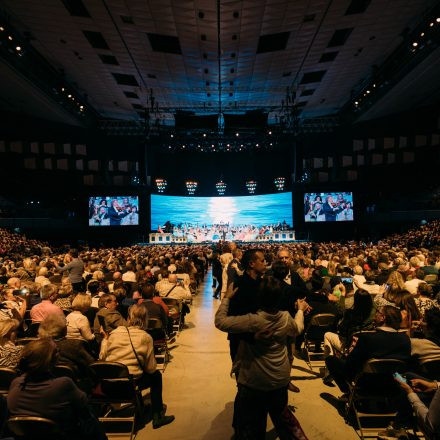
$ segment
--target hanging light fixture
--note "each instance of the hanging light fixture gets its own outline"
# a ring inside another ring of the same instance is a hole
[[[224,195],[226,188],[226,183],[223,182],[223,180],[221,180],[216,183],[216,187],[217,191],[220,196]]]
[[[258,183],[254,180],[248,180],[246,183],[246,187],[249,193],[250,194],[254,194],[256,190],[257,184]]]
[[[187,180],[185,183],[187,191],[189,195],[194,195],[195,191],[196,191],[198,186],[198,182],[194,180]]]
[[[285,186],[285,178],[283,177],[278,177],[274,179],[274,183],[278,191],[283,191]]]
[[[158,178],[155,181],[158,193],[164,193],[166,189],[167,185],[167,183],[166,179]]]

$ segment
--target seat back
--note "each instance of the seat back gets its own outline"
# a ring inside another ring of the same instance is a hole
[[[147,330],[153,330],[162,329],[163,325],[161,320],[158,318],[150,318],[149,320],[148,318]]]
[[[33,323],[30,323],[28,331],[28,336],[31,337],[35,337],[38,335],[38,331],[39,329],[40,323],[36,322],[31,322]]]
[[[75,381],[76,380],[76,376],[74,371],[69,365],[65,364],[58,364],[56,365],[55,365],[52,371],[55,377],[68,377]]]
[[[397,372],[402,373],[407,369],[407,365],[404,361],[396,359],[370,359],[363,365],[362,373],[367,374],[391,374]]]
[[[336,320],[336,316],[333,314],[324,313],[322,314],[318,314],[313,316],[311,319],[309,326],[325,327],[329,327],[335,324]]]
[[[16,345],[21,345],[23,346],[33,341],[38,340],[38,338],[36,337],[23,337],[25,338],[20,338],[16,340]]]
[[[425,377],[429,379],[435,380],[439,380],[440,378],[440,360],[433,360],[429,361],[426,361],[420,364],[420,373]]]
[[[436,283],[438,279],[438,275],[434,274],[429,274],[424,277],[424,281],[430,284],[434,284]]]
[[[336,325],[336,316],[332,314],[318,314],[313,316],[305,331],[304,339],[311,341],[323,341],[324,335],[326,332],[334,330],[334,326]]]
[[[1,368],[0,369],[0,394],[7,394],[9,390],[11,382],[17,377],[17,372],[13,369],[5,367]]]
[[[15,438],[20,439],[43,439],[52,440],[59,439],[61,440],[66,438],[58,428],[56,423],[49,419],[39,417],[25,416],[18,416],[9,418],[7,423],[9,430],[13,433]]]
[[[94,372],[99,380],[108,379],[126,378],[129,377],[129,372],[127,366],[121,363],[116,362],[98,361],[93,363],[89,366]]]

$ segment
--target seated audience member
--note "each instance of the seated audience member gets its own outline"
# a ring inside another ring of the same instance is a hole
[[[433,290],[432,286],[426,283],[420,283],[417,289],[417,295],[414,299],[417,307],[420,313],[422,320],[427,310],[434,308],[440,308],[440,306],[437,301],[433,297]]]
[[[396,296],[395,303],[397,307],[401,310],[402,319],[401,326],[402,329],[407,329],[409,334],[413,329],[418,327],[420,320],[420,313],[416,305],[413,295],[406,291],[402,291]]]
[[[67,338],[72,339],[82,339],[85,341],[90,341],[95,339],[95,335],[91,331],[89,321],[84,314],[90,309],[92,300],[88,294],[77,294],[72,303],[72,312],[66,316],[67,330]]]
[[[0,321],[4,319],[15,319],[21,321],[24,317],[26,310],[27,305],[25,299],[21,296],[16,296],[13,289],[7,288],[1,292],[0,297]]]
[[[55,343],[50,339],[40,339],[29,343],[24,347],[19,364],[19,370],[24,374],[13,380],[7,398],[8,409],[11,417],[18,416],[30,416],[47,418],[53,420],[68,440],[103,440],[107,438],[101,426],[88,407],[86,394],[77,387],[71,378],[65,377],[53,377],[52,369],[56,363],[58,351]]]
[[[142,304],[147,309],[149,318],[156,318],[161,320],[163,328],[166,329],[168,328],[168,317],[163,308],[158,304],[154,302],[154,295],[155,289],[152,284],[143,284],[140,288],[142,299],[138,300],[138,304]]]
[[[0,367],[6,367],[15,369],[18,364],[20,355],[23,347],[21,346],[16,346],[15,343],[17,333],[17,329],[19,324],[17,320],[11,319],[7,319],[0,321]]]
[[[342,352],[350,347],[352,340],[353,334],[364,330],[368,330],[373,328],[375,312],[370,294],[366,290],[358,289],[355,294],[353,307],[345,311],[343,316],[337,327],[337,333],[327,332],[324,336],[325,355],[333,355],[335,350],[339,352]]]
[[[115,329],[119,326],[126,326],[126,322],[122,315],[117,311],[118,303],[115,295],[111,294],[104,294],[100,299],[100,308],[95,317],[93,329],[95,336],[100,343],[101,339],[101,331],[100,316],[104,318],[105,326],[103,330],[109,333]]]
[[[366,279],[362,272],[364,272],[361,266],[360,265],[356,265],[353,270],[354,273],[353,278],[354,288],[356,291],[357,285],[358,284],[362,284],[366,283]]]
[[[360,282],[360,278],[353,277],[353,285],[357,288],[365,290],[371,294],[374,295],[381,293],[383,289],[380,285],[376,283],[376,277],[374,272],[370,270],[366,270],[364,274],[365,282]]]
[[[189,287],[182,282],[178,282],[176,274],[169,274],[167,281],[159,285],[159,289],[157,289],[160,297],[165,297],[170,298],[187,301],[191,301],[192,297]]]
[[[424,271],[425,276],[428,275],[438,275],[439,271],[438,267],[436,267],[436,260],[435,256],[431,255],[427,257],[426,265],[421,269]]]
[[[49,284],[51,283],[48,277],[48,271],[47,267],[41,267],[39,271],[38,270],[38,275],[35,279],[35,283],[36,283],[41,287],[44,285]]]
[[[40,296],[42,300],[40,303],[35,305],[31,308],[30,315],[32,322],[37,323],[42,322],[45,318],[51,314],[56,314],[60,316],[64,317],[64,313],[60,307],[54,304],[58,296],[58,287],[52,284],[47,284],[40,289]]]
[[[343,393],[348,393],[349,389],[348,384],[362,368],[365,362],[371,358],[384,359],[390,358],[405,361],[410,361],[411,345],[408,335],[405,333],[398,332],[402,319],[400,310],[395,307],[389,306],[384,306],[377,310],[375,315],[376,331],[372,333],[361,333],[352,350],[345,359],[341,359],[335,356],[330,356],[326,358],[326,365],[330,375],[335,381]]]
[[[92,300],[92,302],[91,307],[98,308],[98,303],[101,296],[105,294],[106,293],[102,290],[101,290],[99,282],[95,280],[93,280],[88,283],[86,293],[91,296]]]
[[[402,389],[405,393],[409,402],[410,406],[404,413],[398,413],[392,427],[378,434],[378,439],[389,438],[408,439],[409,436],[403,427],[405,422],[412,418],[412,413],[415,414],[419,427],[427,440],[434,440],[439,438],[440,430],[440,393],[439,382],[424,379],[419,377],[411,378],[408,374],[409,384],[396,379]]]
[[[156,363],[152,337],[145,331],[147,327],[148,315],[147,309],[141,305],[134,304],[129,309],[127,326],[119,326],[108,335],[106,332],[101,346],[100,359],[113,362],[119,362],[125,364],[141,389],[151,388],[151,395],[153,418],[153,428],[155,429],[170,423],[174,420],[174,416],[165,416],[162,395],[162,375],[156,368]]]
[[[90,392],[94,384],[94,377],[93,373],[88,366],[95,360],[86,349],[83,341],[79,339],[66,339],[67,331],[66,318],[51,314],[39,325],[38,336],[41,338],[52,338],[56,344],[59,352],[58,355],[57,363],[68,365],[73,371],[80,387],[86,391]]]
[[[404,285],[405,290],[406,290],[413,295],[417,295],[417,289],[420,284],[427,283],[423,280],[425,276],[425,272],[420,268],[418,268],[414,273],[413,277],[412,279],[405,282]]]
[[[278,307],[282,294],[281,282],[271,276],[263,279],[258,293],[257,312],[239,316],[228,316],[230,300],[236,293],[231,283],[215,316],[215,324],[218,329],[230,333],[257,333],[263,331],[270,331],[271,338],[254,339],[251,343],[244,339],[240,343],[238,351],[234,359],[233,369],[237,375],[238,389],[234,405],[234,421],[235,439],[261,439],[265,437],[268,412],[269,413],[280,438],[292,438],[286,431],[286,427],[282,419],[282,414],[288,402],[287,389],[290,380],[291,365],[288,356],[286,342],[288,336],[293,337],[303,331],[304,325],[304,319],[303,312],[309,307],[304,300],[298,300],[298,311],[293,319],[287,311],[279,311]]]
[[[436,360],[440,360],[440,310],[437,308],[427,309],[424,318],[424,338],[411,338],[411,355],[413,359],[417,361],[418,364],[428,361]]]

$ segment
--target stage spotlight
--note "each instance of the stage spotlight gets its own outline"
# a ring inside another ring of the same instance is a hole
[[[236,137],[239,137],[239,133],[237,131],[235,134]]]
[[[274,183],[278,191],[283,191],[285,186],[285,178],[283,177],[278,177],[274,179]]]
[[[353,103],[357,106],[360,104],[358,103],[360,102],[356,101]]]
[[[246,187],[248,191],[250,194],[254,194],[256,190],[257,184],[257,182],[253,180],[250,180],[246,182]]]
[[[440,23],[440,17],[437,17],[436,20],[437,23]]]
[[[206,133],[203,133],[203,137],[206,137],[207,136]]]
[[[5,30],[3,26],[0,26],[0,31],[3,32]]]
[[[20,46],[16,46],[15,50],[16,48],[16,51],[21,51],[21,47]]]
[[[272,131],[269,131],[268,134],[271,135],[272,135]]]
[[[417,42],[413,42],[412,45],[413,47],[417,47],[418,45],[418,43]]]
[[[172,134],[169,136],[172,138],[174,138],[174,135]]]
[[[216,189],[219,195],[221,196],[225,194],[226,188],[226,183],[224,183],[221,179],[220,181],[216,183]]]
[[[166,180],[161,178],[157,178],[155,181],[158,193],[164,193],[166,189],[167,185],[167,181]]]
[[[12,36],[8,36],[8,40],[11,41],[13,40],[13,37]]]

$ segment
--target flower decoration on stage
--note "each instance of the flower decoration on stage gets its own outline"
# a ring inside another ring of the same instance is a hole
[[[166,189],[167,185],[167,183],[166,179],[158,178],[155,181],[158,193],[164,193]]]
[[[254,194],[256,190],[257,184],[258,183],[254,180],[250,180],[246,182],[246,187],[249,193],[250,194]]]
[[[187,191],[189,195],[194,195],[195,191],[196,191],[198,186],[198,182],[193,180],[187,180],[185,183]]]
[[[226,188],[226,183],[224,183],[221,179],[220,181],[216,183],[216,188],[219,195],[224,195]]]
[[[278,191],[283,191],[285,186],[285,178],[283,177],[278,177],[274,179],[274,183]]]

